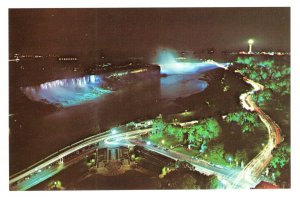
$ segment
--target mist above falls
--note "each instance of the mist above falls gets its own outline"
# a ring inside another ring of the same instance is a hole
[[[169,49],[165,49],[163,50],[159,50],[157,55],[155,58],[154,62],[160,66],[161,68],[161,73],[170,75],[175,74],[195,74],[203,72],[214,69],[218,67],[215,63],[206,62],[198,60],[190,56],[191,57],[182,57],[178,55],[175,51]]]

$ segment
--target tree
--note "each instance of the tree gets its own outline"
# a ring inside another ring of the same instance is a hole
[[[258,66],[268,68],[266,69],[271,69],[272,68],[274,64],[274,60],[266,60],[261,62],[260,63],[259,61]]]
[[[228,114],[225,120],[227,121],[225,122],[231,123],[229,122],[234,122],[241,127],[242,132],[245,132],[243,133],[254,131],[255,128],[259,126],[259,122],[258,115],[254,113],[252,113],[245,111],[239,111],[241,112],[237,112]]]
[[[195,142],[196,139],[195,134],[195,130],[193,129],[189,129],[188,132],[188,140],[190,144],[196,143]]]
[[[226,162],[224,158],[224,145],[222,144],[218,144],[214,146],[209,149],[208,154],[211,162],[221,164],[226,165]]]
[[[282,187],[289,187],[290,183],[290,146],[286,143],[281,143],[278,148],[274,149],[272,152],[273,157],[270,163],[269,168],[271,173],[269,173],[275,181],[276,183]]]
[[[174,133],[177,140],[181,142],[183,139],[183,133],[181,128],[180,127],[176,127],[175,132],[176,133]]]
[[[281,168],[282,168],[289,162],[290,158],[290,146],[286,143],[284,143],[281,145],[276,149],[272,152],[273,157],[270,163],[271,166],[276,169]]]
[[[200,143],[202,140],[204,132],[205,134],[205,129],[203,125],[199,123],[200,124],[192,125],[194,126],[190,129],[196,131],[194,132],[195,138],[195,142],[196,140],[197,144],[201,144]]]
[[[253,57],[248,57],[244,58],[238,57],[236,61],[236,62],[241,64],[252,65],[255,60],[255,58]]]
[[[212,189],[217,189],[219,186],[220,181],[219,181],[217,176],[214,175],[210,177],[209,180],[209,188]]]
[[[166,128],[167,133],[170,135],[174,135],[176,133],[176,129],[173,125],[169,124],[168,124]]]
[[[271,89],[266,89],[268,90],[261,91],[257,93],[252,96],[253,100],[260,105],[264,104],[268,101],[272,100],[272,94],[270,90]]]
[[[153,135],[157,135],[161,136],[165,134],[167,134],[171,136],[175,136],[176,138],[179,142],[183,142],[185,144],[189,143],[189,144],[193,143],[199,146],[204,139],[207,141],[211,140],[219,136],[221,129],[216,119],[212,118],[208,118],[210,119],[205,119],[200,122],[200,123],[192,125],[193,126],[187,127],[175,126],[169,123],[165,123],[162,119],[157,119],[153,121],[153,126],[151,134]]]
[[[167,125],[164,123],[162,119],[157,119],[153,121],[152,131],[151,132],[152,134],[156,134],[160,133],[162,136],[162,134],[165,129]]]
[[[212,118],[205,120],[205,127],[207,131],[207,136],[204,136],[210,139],[212,139],[218,136],[219,136],[220,131],[220,127],[216,119]]]
[[[193,135],[195,136],[191,137],[193,136],[190,136],[190,138],[196,140],[194,141],[200,142],[204,140],[202,139],[210,139],[208,140],[214,139],[214,138],[219,136],[221,126],[220,128],[219,124],[216,119],[212,118],[208,118],[210,119],[206,119],[197,124],[193,125],[189,130],[189,135]]]

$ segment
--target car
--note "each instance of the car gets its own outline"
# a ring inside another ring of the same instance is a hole
[[[224,167],[220,165],[213,165],[218,168],[223,169]]]

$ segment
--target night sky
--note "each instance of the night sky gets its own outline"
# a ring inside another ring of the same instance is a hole
[[[173,8],[165,9],[143,9],[10,9],[9,14],[9,41],[10,53],[21,52],[38,53],[45,54],[49,52],[58,53],[85,55],[97,50],[103,51],[106,54],[121,56],[146,56],[154,52],[160,47],[169,47],[178,50],[192,50],[196,51],[211,47],[215,47],[218,51],[227,50],[247,50],[247,39],[251,37],[255,39],[254,50],[270,49],[290,51],[290,8],[199,8],[177,9]]]

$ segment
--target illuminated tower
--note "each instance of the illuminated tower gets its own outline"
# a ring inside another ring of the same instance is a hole
[[[249,39],[248,42],[249,45],[249,49],[248,54],[252,54],[252,46],[254,42],[254,40],[253,39]]]

